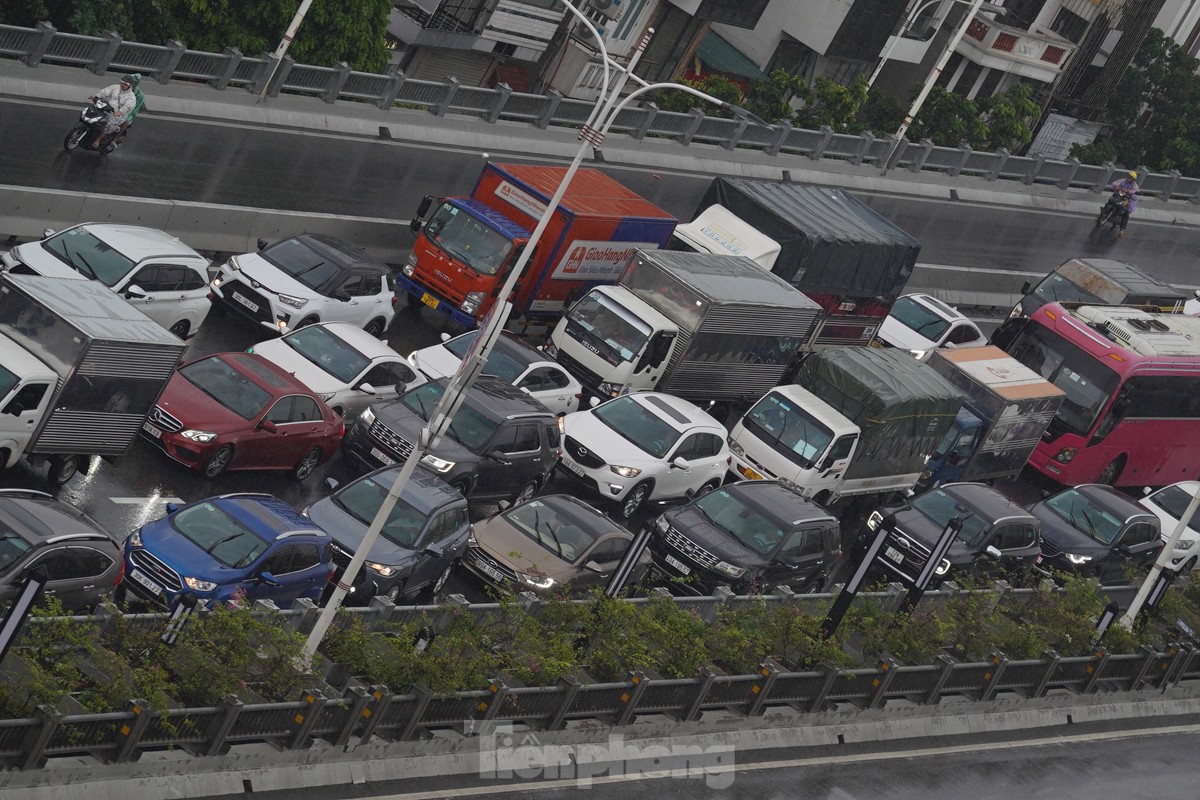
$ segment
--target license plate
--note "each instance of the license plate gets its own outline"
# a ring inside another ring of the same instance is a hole
[[[374,458],[386,466],[392,466],[397,462],[377,448],[371,447],[370,454]]]
[[[1040,565],[1041,564],[1043,560],[1043,556],[1042,555],[1038,555],[1035,559],[1035,563],[1036,565]]]
[[[421,296],[421,302],[432,309],[436,309],[439,305],[439,301],[437,298],[426,292]]]
[[[159,428],[148,422],[143,423],[143,431],[154,438],[159,439],[161,438],[163,431]]]
[[[560,463],[569,470],[580,477],[586,477],[586,474],[583,468],[568,460],[564,459]]]
[[[885,557],[897,564],[902,564],[904,560],[903,554],[898,550],[889,546],[885,548]]]
[[[665,558],[666,563],[684,575],[689,575],[691,571],[690,567],[684,564],[677,559],[670,555],[666,555]]]
[[[752,480],[761,480],[763,476],[754,470],[746,466],[738,465],[737,469],[740,474],[747,479]]]
[[[486,575],[496,581],[502,583],[506,582],[504,575],[500,571],[485,563],[477,560],[476,565],[479,570]]]
[[[231,294],[232,299],[236,302],[244,306],[253,312],[257,312],[259,309],[259,305],[241,295],[234,290]]]
[[[156,595],[163,595],[163,589],[136,569],[129,570],[129,577],[136,582]]]

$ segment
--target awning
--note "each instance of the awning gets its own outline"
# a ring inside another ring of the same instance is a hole
[[[754,79],[764,79],[768,78],[751,60],[718,34],[710,30],[697,48],[696,56],[702,63],[706,72],[714,72]]]

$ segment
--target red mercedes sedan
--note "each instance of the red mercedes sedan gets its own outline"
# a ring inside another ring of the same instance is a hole
[[[298,481],[306,478],[338,450],[344,431],[343,421],[319,397],[289,373],[258,355],[237,352],[212,355],[183,365],[173,374],[142,430],[142,435],[160,448],[170,457],[212,479],[228,469],[289,470]]]

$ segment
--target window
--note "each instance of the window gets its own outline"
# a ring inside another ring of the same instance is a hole
[[[566,375],[559,370],[549,367],[540,367],[531,371],[519,384],[519,388],[526,388],[531,391],[552,390],[556,388],[566,388],[569,380]]]
[[[65,547],[41,556],[29,565],[28,572],[40,569],[44,570],[49,581],[67,580],[75,577],[76,568],[72,565],[72,559]]]
[[[162,270],[158,265],[151,265],[140,268],[128,283],[127,286],[132,286],[136,285],[144,291],[149,292],[163,291],[170,287],[165,286],[163,281]]]
[[[1037,538],[1036,528],[1030,523],[1007,524],[998,529],[991,543],[991,545],[1002,551],[1025,548],[1033,545]]]
[[[48,384],[38,383],[31,383],[21,388],[5,409],[3,413],[16,414],[16,406],[20,406],[23,412],[36,409],[42,401],[48,388]]]
[[[1121,541],[1125,546],[1137,545],[1149,543],[1157,540],[1160,536],[1158,528],[1152,524],[1146,523],[1135,523],[1128,528]]]
[[[601,542],[594,548],[590,554],[589,559],[601,563],[606,563],[619,560],[627,551],[631,540],[621,537],[614,537]]]
[[[290,572],[298,572],[318,566],[321,562],[320,554],[318,548],[315,544],[298,544],[293,546],[293,555],[290,567]]]
[[[1056,429],[1055,438],[1065,430],[1080,435],[1087,435],[1118,384],[1117,374],[1077,347],[1039,324],[1028,324],[1009,349],[1011,356],[1062,390],[1067,395],[1051,426]]]
[[[953,328],[947,338],[947,342],[958,345],[973,342],[980,338],[980,334],[971,325],[964,323]]]
[[[192,291],[200,289],[207,289],[208,285],[207,275],[201,270],[190,267],[183,267],[184,274],[181,288],[186,291]]]
[[[354,276],[342,283],[338,290],[339,293],[343,293],[349,297],[361,296],[362,290],[362,280],[361,276]]]
[[[849,435],[839,438],[830,451],[828,459],[828,463],[831,465],[837,461],[848,458],[850,454],[857,437],[854,435]]]
[[[68,549],[77,572],[76,578],[94,578],[102,575],[111,568],[114,562],[108,555],[89,547],[74,546]]]
[[[559,450],[561,443],[560,432],[555,422],[551,424],[544,426],[543,430],[545,431],[547,438],[548,446],[553,450]]]
[[[264,419],[277,424],[285,424],[290,421],[290,417],[293,397],[283,397],[275,403],[267,414]]]
[[[690,461],[697,457],[695,454],[700,446],[699,439],[701,434],[694,434],[685,438],[676,449],[671,458],[683,458]]]
[[[292,397],[292,405],[289,422],[305,422],[318,421],[322,419],[322,415],[316,401],[309,397],[296,395]]]
[[[811,530],[809,531],[797,531],[793,533],[778,554],[779,560],[796,560],[822,554],[823,550],[821,531]]]
[[[280,548],[266,558],[260,568],[260,572],[269,572],[276,576],[283,575],[295,571],[293,566],[296,553],[296,547],[288,545]]]
[[[502,452],[509,453],[521,453],[539,450],[540,442],[537,425],[520,425],[515,428],[512,440],[504,445],[497,445]]]
[[[415,374],[405,365],[398,362],[385,362],[373,366],[363,377],[363,381],[370,384],[376,388],[387,386],[395,386],[401,389],[415,379]]]
[[[1130,417],[1145,418],[1180,418],[1195,419],[1200,418],[1200,377],[1176,375],[1172,376],[1135,376],[1128,379],[1114,404],[1114,409],[1120,404],[1125,415]]]

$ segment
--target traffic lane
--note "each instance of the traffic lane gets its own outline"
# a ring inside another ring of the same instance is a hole
[[[126,145],[109,157],[61,150],[62,139],[79,110],[5,100],[0,101],[0,172],[6,183],[55,189],[408,220],[423,195],[469,193],[482,164],[480,152],[452,150],[433,144],[412,144],[303,131],[263,130],[215,121],[141,117]],[[873,208],[922,241],[922,262],[1026,271],[1046,271],[1076,256],[1111,257],[1136,263],[1161,278],[1175,283],[1194,284],[1194,253],[1200,250],[1200,229],[1145,222],[1136,215],[1120,244],[1091,242],[1094,216],[855,192]],[[691,219],[711,176],[625,167],[609,162],[594,165],[681,219]],[[519,153],[490,152],[494,158],[527,163],[562,163]],[[1096,195],[1097,212],[1104,198]]]

